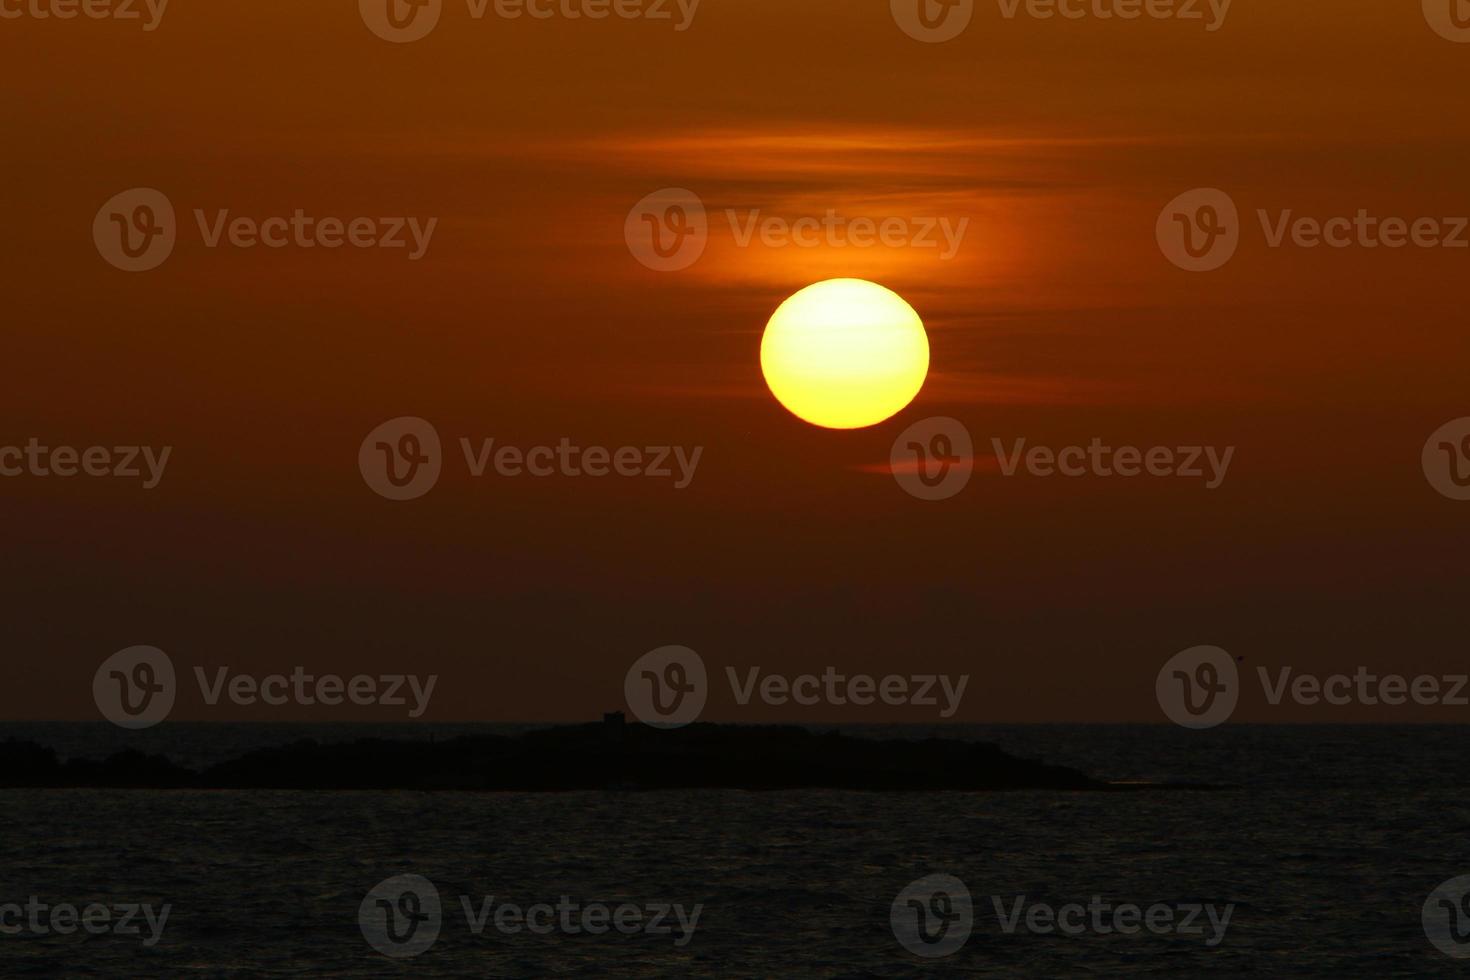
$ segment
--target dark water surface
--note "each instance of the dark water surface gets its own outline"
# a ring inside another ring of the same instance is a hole
[[[1470,871],[1470,804],[1459,753],[1469,731],[1453,727],[1229,727],[1201,733],[1159,726],[963,726],[944,733],[998,742],[1009,751],[1115,778],[1211,780],[1240,787],[1220,792],[1119,793],[869,794],[826,791],[507,794],[344,792],[8,791],[0,831],[0,902],[169,903],[171,911],[156,945],[119,935],[0,935],[0,976],[142,976],[885,976],[1402,977],[1462,975],[1465,966],[1433,948],[1424,932],[1420,910],[1437,884]],[[65,754],[98,755],[129,744],[195,765],[305,735],[325,739],[399,732],[374,726],[176,725],[125,735],[105,725],[5,725],[0,735],[34,738]],[[1208,935],[1004,933],[991,896],[1010,906],[1023,894],[1028,902],[1234,905],[1222,942],[1210,947]],[[554,905],[563,895],[579,903],[703,906],[687,944],[674,935],[472,933],[459,901]],[[958,953],[920,960],[897,943],[889,907],[907,883],[936,872],[961,878],[974,897],[975,931]],[[359,925],[359,905],[379,881],[406,872],[432,880],[444,902],[440,938],[420,956],[394,961],[373,951]],[[485,727],[439,725],[418,730],[441,737]],[[918,736],[929,728],[847,730]]]

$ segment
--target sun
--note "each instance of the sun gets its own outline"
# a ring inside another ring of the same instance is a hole
[[[761,343],[761,368],[774,397],[793,414],[814,425],[837,429],[861,428],[881,423],[906,407],[922,388],[929,368],[929,344],[922,322],[912,307],[892,290],[865,280],[845,278],[822,281],[806,287],[784,300],[769,320]]]

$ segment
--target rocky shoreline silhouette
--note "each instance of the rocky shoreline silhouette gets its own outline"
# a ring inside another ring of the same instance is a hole
[[[603,723],[559,726],[513,736],[473,735],[441,740],[362,739],[338,744],[306,740],[250,753],[197,771],[181,767],[166,757],[127,749],[103,760],[71,759],[61,763],[54,751],[32,742],[12,739],[0,743],[0,788],[44,788],[517,791],[640,790],[719,788],[762,790],[817,788],[875,791],[1113,790],[1211,788],[1203,785],[1106,783],[1071,768],[1015,758],[993,744],[944,739],[880,740],[786,726],[742,726],[701,723],[670,731],[624,723],[621,715],[610,715]]]

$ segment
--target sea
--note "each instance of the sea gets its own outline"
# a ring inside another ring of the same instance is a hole
[[[910,793],[689,791],[552,793],[0,790],[0,976],[133,977],[1171,977],[1451,977],[1469,973],[1470,905],[1452,880],[1470,873],[1470,791],[1463,756],[1470,730],[1455,726],[1234,726],[1195,732],[1168,725],[837,726],[849,734],[894,738],[950,737],[994,742],[1010,752],[1122,782],[1208,782],[1224,789],[1145,792]],[[538,725],[170,724],[127,734],[105,723],[0,724],[0,736],[34,740],[67,757],[102,757],[128,745],[194,767],[305,738],[328,742],[368,737],[443,739],[466,733],[512,734]],[[915,941],[915,894],[941,935]],[[397,933],[385,944],[382,931],[391,913]],[[77,925],[90,905],[96,932]],[[404,881],[419,898],[403,904]]]

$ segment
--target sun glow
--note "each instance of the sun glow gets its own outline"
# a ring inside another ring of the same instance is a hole
[[[895,293],[872,282],[858,279],[832,279],[808,286],[786,299],[769,319],[761,344],[761,365],[766,382],[777,400],[800,419],[826,428],[849,429],[876,425],[905,408],[921,390],[929,368],[929,344],[922,322],[911,306]]]

